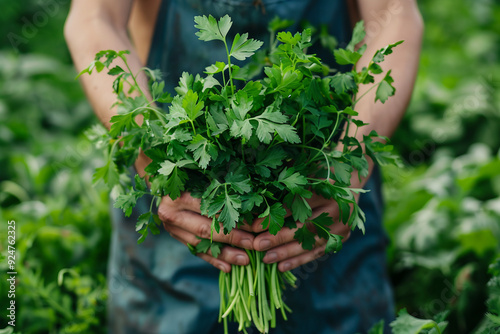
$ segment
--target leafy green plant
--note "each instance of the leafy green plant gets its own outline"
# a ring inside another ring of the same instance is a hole
[[[398,308],[406,307],[409,313],[424,318],[432,318],[437,313],[446,309],[450,310],[446,333],[470,334],[476,331],[475,326],[484,320],[485,304],[489,294],[486,284],[490,278],[487,272],[488,265],[498,255],[499,221],[497,200],[499,195],[498,176],[499,123],[500,97],[498,87],[500,75],[498,56],[500,25],[500,4],[494,1],[462,1],[445,0],[438,2],[420,1],[419,6],[426,24],[418,77],[409,109],[392,139],[395,147],[409,166],[399,169],[384,167],[386,205],[385,220],[392,242],[389,253],[391,273]],[[473,72],[457,71],[458,68],[471,68]]]
[[[358,87],[362,84],[374,83],[374,75],[383,73],[380,64],[399,42],[378,50],[367,67],[345,73],[329,74],[329,68],[314,55],[304,53],[311,44],[311,29],[306,29],[302,33],[278,32],[270,58],[271,63],[264,67],[265,79],[253,81],[231,59],[244,60],[252,56],[263,43],[237,33],[229,48],[226,36],[232,24],[228,15],[217,20],[211,16],[195,16],[196,35],[203,41],[218,40],[225,44],[228,63],[218,62],[206,68],[206,76],[182,74],[174,98],[163,91],[164,83],[156,80],[156,72],[143,69],[153,80],[150,100],[137,83],[137,75],[131,72],[126,59],[127,51],[101,51],[80,75],[109,68],[109,74],[117,76],[113,86],[118,98],[118,115],[112,117],[110,132],[93,133],[98,142],[107,144],[107,164],[96,171],[93,180],[103,182],[120,193],[114,204],[129,216],[139,197],[151,193],[155,198],[149,211],[140,216],[136,228],[141,235],[138,242],[142,242],[150,231],[156,235],[160,221],[153,211],[153,204],[166,195],[175,200],[184,190],[201,199],[201,213],[212,219],[212,231],[228,233],[234,228],[258,217],[263,218],[262,227],[274,235],[283,227],[296,228],[296,221],[304,224],[295,231],[295,237],[304,249],[312,250],[316,235],[326,241],[326,253],[341,250],[341,237],[330,232],[328,227],[334,222],[326,212],[312,218],[312,210],[307,200],[315,192],[336,201],[340,209],[340,220],[352,228],[364,229],[364,215],[352,194],[364,190],[350,188],[351,175],[355,169],[361,176],[368,176],[367,155],[381,164],[395,163],[396,158],[390,154],[391,147],[373,139],[380,137],[373,131],[360,142],[345,133],[344,128],[365,126],[363,122],[355,119]],[[251,264],[245,267],[233,266],[230,274],[220,273],[221,310],[218,321],[223,321],[227,332],[228,317],[238,321],[240,331],[254,324],[260,332],[266,333],[275,326],[275,309],[280,310],[285,320],[287,307],[280,296],[285,282],[293,284],[295,280],[292,274],[278,272],[276,264],[267,265],[262,262],[263,252],[248,252]],[[345,49],[334,50],[334,55],[338,64],[355,66],[367,46],[355,50],[354,46],[365,38],[361,22],[354,29],[353,39]],[[141,148],[152,161],[145,169],[151,183],[150,190],[143,178],[135,175],[135,188],[126,189],[128,168],[137,158]],[[389,70],[371,89],[376,89],[376,100],[384,102],[395,92]],[[215,257],[219,254],[221,245],[203,239],[197,246],[189,246],[193,253],[211,251]],[[158,103],[170,103],[168,116],[154,105]],[[115,58],[120,58],[127,69],[111,65]],[[236,89],[235,80],[243,81],[242,88]],[[143,120],[141,125],[135,120],[140,114]],[[288,216],[285,207],[292,211]],[[337,151],[338,142],[343,144]],[[137,96],[128,95],[135,91]]]
[[[449,333],[471,333],[484,316],[488,293],[486,285],[489,279],[487,272],[488,266],[500,253],[498,241],[500,237],[500,215],[499,204],[500,192],[498,171],[500,167],[498,155],[492,155],[486,145],[473,145],[467,154],[458,157],[454,157],[440,150],[429,168],[400,169],[396,170],[389,166],[385,168],[386,178],[386,196],[389,209],[386,214],[386,224],[393,235],[394,245],[391,251],[393,279],[395,283],[396,299],[400,307],[405,307],[413,314],[420,317],[431,318],[441,311],[448,310]],[[420,288],[428,293],[422,294],[414,289],[414,284],[418,280]],[[404,201],[398,199],[405,197],[409,199]]]
[[[0,175],[0,235],[7,235],[6,221],[16,220],[16,269],[17,273],[16,294],[16,333],[65,333],[71,324],[78,324],[83,327],[73,327],[72,333],[101,333],[106,331],[105,320],[106,283],[104,279],[106,264],[102,259],[107,257],[109,233],[108,194],[102,187],[92,188],[91,177],[95,167],[103,163],[99,153],[81,132],[94,122],[94,117],[81,89],[74,79],[75,74],[69,60],[59,54],[55,57],[38,53],[24,54],[15,54],[3,46],[0,55],[0,161],[1,166]],[[77,294],[77,285],[71,289],[57,285],[57,273],[64,268],[71,268],[82,277],[77,283],[90,287],[87,294]],[[48,25],[55,37],[63,16]],[[7,254],[7,238],[1,238],[0,243],[0,254]],[[9,305],[7,294],[1,293],[0,305]],[[0,317],[0,328],[7,326],[8,317]],[[0,291],[8,291],[7,281],[1,280]],[[8,272],[6,259],[0,262],[2,272]],[[41,31],[39,36],[43,37],[46,33]],[[54,37],[49,44],[56,43]],[[36,47],[35,42],[28,47]]]
[[[465,154],[472,143],[484,143],[496,152],[500,147],[500,138],[497,134],[499,129],[500,94],[498,94],[500,82],[500,24],[500,4],[496,1],[480,1],[466,0],[458,2],[451,0],[444,0],[437,3],[430,1],[420,1],[419,6],[425,22],[425,29],[418,77],[410,106],[392,139],[396,148],[411,165],[416,165],[430,160],[438,148],[447,148],[456,156]],[[470,68],[474,71],[457,71],[458,68]]]

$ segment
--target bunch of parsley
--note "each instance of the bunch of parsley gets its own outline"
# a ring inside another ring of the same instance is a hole
[[[94,62],[79,75],[109,68],[109,74],[117,77],[112,86],[118,98],[117,104],[118,115],[112,117],[110,132],[95,129],[91,136],[107,148],[107,164],[95,171],[95,181],[102,180],[118,194],[115,205],[130,215],[138,199],[145,194],[153,195],[158,204],[162,196],[168,196],[174,200],[184,191],[201,198],[201,212],[212,219],[212,231],[228,233],[233,229],[258,217],[263,218],[262,226],[274,235],[284,227],[296,228],[296,221],[306,224],[296,230],[295,237],[304,249],[313,250],[316,235],[326,240],[326,253],[341,250],[341,237],[330,232],[329,228],[334,222],[327,212],[311,219],[312,210],[307,201],[314,192],[337,203],[340,210],[340,222],[364,230],[364,215],[352,194],[363,190],[350,188],[351,175],[356,170],[361,178],[368,175],[367,155],[380,164],[396,163],[391,146],[372,139],[378,136],[374,131],[360,142],[347,134],[350,126],[360,127],[367,124],[355,119],[358,87],[362,84],[374,84],[376,99],[385,102],[395,91],[389,70],[376,85],[372,76],[383,72],[379,65],[399,42],[378,50],[367,67],[356,71],[355,66],[367,47],[354,48],[365,36],[362,23],[356,24],[352,40],[345,49],[336,49],[333,54],[338,65],[353,65],[353,71],[342,73],[333,71],[317,57],[306,52],[311,45],[312,33],[310,28],[295,34],[281,30],[272,40],[263,79],[252,81],[251,76],[257,66],[240,67],[232,63],[234,59],[242,61],[254,55],[263,43],[249,38],[247,34],[236,34],[231,44],[225,39],[233,23],[227,15],[218,20],[212,17],[195,16],[196,35],[203,41],[217,40],[225,44],[227,60],[207,67],[204,75],[183,73],[174,98],[163,91],[164,85],[155,70],[143,69],[152,78],[151,99],[142,91],[128,65],[125,51],[102,51],[97,54]],[[281,298],[285,281],[293,285],[295,278],[291,273],[280,273],[275,266],[262,263],[263,253],[248,251],[251,264],[245,267],[233,266],[231,273],[220,275],[221,307],[219,321],[223,320],[227,330],[227,318],[237,320],[242,331],[253,324],[263,334],[275,325],[275,310],[279,309],[286,320],[286,307]],[[140,233],[139,244],[151,232],[157,235],[160,222],[151,203],[151,210],[140,215],[136,230]],[[150,182],[150,189],[143,178],[135,176],[135,188],[129,187],[128,170],[137,158],[141,149],[152,161],[145,170]],[[193,253],[210,251],[217,258],[222,244],[202,239],[197,246],[189,245]],[[271,23],[272,36],[288,23],[276,20]],[[115,58],[122,58],[126,69],[111,64]],[[168,103],[168,114],[157,107],[158,103]],[[137,124],[137,116],[142,116],[142,125]],[[336,150],[338,143],[342,143],[342,150]],[[288,218],[286,208],[292,213]],[[239,89],[234,81],[240,81]]]

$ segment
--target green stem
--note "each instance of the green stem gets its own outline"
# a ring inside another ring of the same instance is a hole
[[[143,92],[136,79],[136,77],[133,73],[129,66],[125,56],[120,56],[120,57],[123,61],[129,72],[136,86],[136,87],[141,94],[145,99],[147,101],[148,99],[144,92]]]
[[[243,307],[243,308],[248,318],[251,319],[250,311],[249,311],[245,302],[242,285],[243,286],[245,272],[245,268],[243,266],[239,266],[240,270],[239,268],[240,278],[238,284],[238,290],[240,293],[240,299],[241,301],[240,306],[242,303]]]
[[[438,334],[442,334],[442,333],[439,327],[435,322],[434,324],[433,324],[435,329],[437,330]]]
[[[142,109],[149,110],[153,111],[164,126],[166,125],[165,119],[164,121],[165,116],[162,112],[155,108],[150,106],[142,106],[136,108],[129,112],[132,113],[133,113]],[[135,124],[138,126],[136,122]],[[135,120],[134,121],[135,123]]]
[[[278,288],[276,282],[277,284],[277,274],[276,276],[277,263],[273,263],[272,265],[271,272],[271,279],[270,277],[271,285],[271,296],[273,300],[276,307],[276,308],[280,308],[281,306],[280,299],[278,296]]]
[[[193,130],[194,136],[196,136],[196,130],[194,124],[195,123],[191,120],[189,120],[189,121],[191,125]]]
[[[330,141],[337,130],[339,125],[340,115],[340,113],[337,117],[336,122],[333,129],[328,138],[324,143],[322,147],[319,151],[311,160],[312,161],[314,161],[320,153],[319,152],[325,153],[322,151],[328,146]],[[349,125],[349,122],[348,123]]]
[[[250,296],[254,296],[253,278],[253,274],[252,270],[251,265],[247,265],[246,268],[247,272],[247,276],[249,291]]]
[[[238,299],[239,293],[239,291],[237,291],[231,303],[224,314],[223,313],[222,318],[226,318],[234,307],[239,298]],[[234,278],[234,275],[233,276]]]
[[[237,286],[236,277],[237,276],[235,272],[236,271],[231,270],[230,274],[231,276],[231,286],[230,297],[234,297],[235,296],[237,292],[236,290]],[[233,264],[233,270],[235,266]]]
[[[382,80],[376,84],[372,85],[369,89],[353,102],[352,107],[352,109],[354,109],[357,103],[374,88],[379,86],[383,80]]]
[[[318,224],[314,223],[314,221],[312,221],[313,223],[316,227],[321,229],[327,233],[330,234],[331,232],[322,226]]]
[[[262,321],[262,327],[261,331],[265,330],[265,322],[266,322],[263,316],[263,299],[261,291],[262,291],[262,287],[263,281],[261,278],[261,264],[260,253],[261,252],[257,253],[256,270],[257,268],[256,275],[257,286],[258,300],[259,305],[258,310],[258,314],[259,314],[258,318]]]
[[[227,43],[225,39],[223,40],[226,49],[228,62],[229,80],[230,81],[231,91],[232,95],[234,95],[234,88],[232,76],[232,67],[231,62],[229,49]]]
[[[223,312],[225,309],[225,272],[221,271],[220,270],[219,279],[219,287],[220,303],[219,316],[218,320],[220,324],[221,321]]]
[[[331,171],[329,161],[327,156],[325,152],[321,149],[304,145],[300,145],[297,147],[301,147],[309,149],[318,151],[318,152],[313,158],[308,161],[312,162],[315,161],[316,158],[320,153],[323,154],[325,160],[327,165],[327,172],[328,172],[327,176],[327,180],[329,180]]]
[[[306,141],[306,134],[305,130],[306,128],[305,115],[303,115],[302,118],[302,128],[303,132],[302,130],[303,138],[302,143],[305,143]]]
[[[111,150],[109,152],[108,159],[111,160],[118,145],[121,141],[122,141],[123,137],[115,139],[112,139],[116,141],[112,144]]]
[[[261,285],[261,294],[260,298],[262,299],[263,310],[264,322],[264,331],[267,333],[269,329],[269,321],[271,318],[271,314],[270,314],[265,285],[265,279],[264,275],[265,271],[265,265],[262,261],[261,265],[260,278],[261,279],[263,283]]]

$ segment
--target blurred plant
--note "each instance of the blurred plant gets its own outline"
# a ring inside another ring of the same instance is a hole
[[[447,333],[471,333],[479,322],[485,323],[486,300],[492,296],[492,289],[486,286],[489,279],[488,266],[500,253],[500,158],[490,153],[500,150],[500,96],[499,92],[500,80],[500,3],[491,0],[463,1],[444,0],[439,2],[419,1],[426,25],[419,75],[411,105],[392,140],[409,166],[403,169],[385,168],[386,226],[393,242],[389,254],[390,264],[398,308],[406,307],[411,314],[421,318],[432,319],[442,311],[449,310]]]
[[[500,157],[492,155],[488,147],[482,143],[471,146],[469,153],[455,158],[448,151],[440,150],[434,156],[432,163],[428,169],[419,168],[403,170],[388,167],[384,170],[388,183],[386,190],[388,205],[386,220],[394,244],[391,253],[393,277],[396,289],[396,299],[400,306],[406,306],[411,314],[430,319],[438,313],[449,309],[449,333],[469,333],[482,318],[486,309],[488,266],[500,253],[500,172]],[[414,287],[418,281],[418,290]],[[409,201],[401,201],[407,197]]]
[[[465,1],[443,0],[438,2],[434,1],[418,1],[426,24],[418,79],[415,88],[413,101],[403,121],[393,139],[395,145],[410,164],[414,165],[429,159],[438,147],[447,147],[458,155],[465,153],[471,143],[478,142],[485,143],[495,151],[500,150],[500,137],[497,132],[500,127],[500,58],[500,2],[491,0]]]
[[[387,227],[394,240],[390,255],[398,305],[407,307],[410,314],[429,319],[446,308],[450,308],[448,333],[498,334],[499,298],[498,260],[489,273],[494,276],[488,283],[487,266],[498,253],[500,203],[499,158],[491,155],[485,146],[475,146],[463,157],[453,158],[467,152],[472,142],[482,142],[495,152],[500,148],[499,121],[500,99],[500,3],[496,0],[431,1],[419,0],[426,24],[420,74],[411,106],[393,141],[409,164],[416,167],[386,170]],[[0,32],[8,39],[0,51],[0,198],[0,218],[2,222],[13,219],[17,222],[17,254],[19,318],[17,329],[23,333],[99,332],[105,330],[104,281],[109,235],[108,194],[90,186],[92,170],[101,165],[100,156],[81,134],[95,119],[74,76],[68,52],[62,49],[62,27],[69,1],[9,1],[0,13]],[[7,37],[11,32],[25,39],[15,49]],[[0,240],[0,260],[5,251],[5,240]],[[61,285],[56,284],[60,270],[65,274]],[[0,291],[7,291],[6,280],[0,280]],[[0,305],[7,305],[6,295],[0,294]],[[5,224],[1,223],[0,234],[5,235]],[[0,270],[5,271],[5,260],[0,261]],[[56,308],[53,304],[64,306],[65,312]],[[429,171],[423,162],[432,162]],[[7,325],[1,317],[0,329]],[[99,330],[94,324],[96,320],[101,324]],[[36,28],[29,30],[29,22]]]
[[[35,54],[26,55],[0,51],[0,166],[0,229],[1,235],[6,235],[7,221],[16,220],[16,307],[17,311],[16,332],[29,333],[105,333],[105,302],[107,297],[105,277],[108,248],[110,228],[107,191],[91,187],[91,176],[96,166],[102,164],[101,154],[96,152],[81,132],[96,120],[78,84],[74,79],[75,73],[71,66],[53,57]],[[0,253],[6,254],[7,237],[0,241]],[[65,277],[57,284],[58,274],[63,268],[67,268]],[[0,295],[0,305],[8,305],[7,293]],[[7,280],[0,280],[0,291],[7,291]],[[7,272],[7,261],[0,261],[0,271]],[[0,328],[6,327],[8,319],[1,317]]]
[[[489,296],[487,302],[488,312],[481,323],[475,331],[474,334],[496,334],[500,333],[500,258],[497,258],[495,262],[490,265],[490,272],[493,276],[488,283],[487,287]]]

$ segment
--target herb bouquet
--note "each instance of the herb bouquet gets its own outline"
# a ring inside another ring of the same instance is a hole
[[[118,194],[115,205],[130,215],[137,199],[146,194],[152,194],[158,204],[163,195],[176,200],[184,190],[201,199],[201,212],[212,219],[212,231],[228,233],[233,229],[258,217],[263,218],[262,226],[274,235],[283,227],[296,228],[296,221],[304,223],[294,234],[304,249],[312,250],[318,237],[326,240],[326,252],[336,252],[342,248],[341,237],[330,232],[329,227],[335,222],[326,212],[312,219],[312,210],[307,201],[314,192],[337,203],[340,210],[340,220],[352,228],[364,229],[364,215],[352,194],[363,190],[350,188],[351,174],[356,170],[362,178],[368,175],[367,155],[379,163],[395,163],[391,146],[372,139],[380,136],[373,132],[361,141],[347,135],[349,126],[362,127],[365,123],[355,119],[358,87],[362,84],[374,83],[374,75],[383,73],[380,64],[398,42],[377,51],[367,67],[345,73],[335,73],[317,57],[306,53],[313,37],[309,28],[300,33],[279,32],[272,41],[262,80],[250,80],[248,67],[241,68],[231,63],[234,59],[243,60],[255,54],[263,42],[248,38],[248,34],[236,34],[231,44],[225,39],[233,21],[227,15],[219,19],[203,16],[195,17],[197,36],[204,41],[218,40],[226,46],[227,62],[218,62],[206,68],[205,75],[182,73],[175,98],[163,91],[164,85],[155,70],[143,69],[151,78],[151,100],[144,94],[127,64],[126,51],[102,51],[97,54],[94,62],[79,75],[109,68],[109,74],[117,77],[112,86],[118,98],[118,115],[112,117],[109,133],[95,128],[92,136],[107,147],[107,164],[96,171],[94,181],[102,180]],[[219,321],[224,321],[226,334],[228,318],[237,321],[242,331],[253,325],[263,334],[275,327],[277,310],[286,319],[288,308],[281,299],[285,282],[294,285],[295,277],[289,272],[281,273],[275,264],[262,263],[263,252],[247,251],[251,263],[246,266],[233,266],[230,274],[220,273],[220,308]],[[364,37],[363,25],[359,22],[355,27],[352,40],[345,49],[334,50],[334,56],[337,64],[355,66],[367,46],[354,50]],[[152,161],[145,170],[150,182],[150,189],[143,178],[135,176],[135,188],[129,187],[128,169],[137,158],[141,148]],[[150,232],[157,234],[161,223],[151,204],[151,211],[140,215],[136,228],[140,235],[140,244]],[[395,92],[389,70],[371,89],[376,89],[376,100],[383,102]],[[193,253],[210,251],[215,258],[223,245],[203,238],[198,245],[188,245]],[[272,21],[272,37],[283,25],[283,21]],[[111,65],[115,58],[122,58],[126,69]],[[157,102],[169,104],[167,114],[157,107]],[[136,122],[138,115],[143,118],[142,125]],[[338,141],[342,143],[342,150],[336,150]],[[285,206],[292,213],[288,218]],[[236,80],[243,84],[236,88]]]

